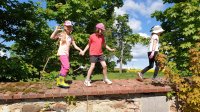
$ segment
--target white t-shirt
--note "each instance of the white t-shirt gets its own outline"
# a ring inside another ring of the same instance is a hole
[[[69,51],[72,40],[73,40],[71,36],[67,35],[65,37],[66,39],[66,43],[62,44],[62,43],[61,39],[59,43],[59,48],[57,54],[58,55],[69,55]]]
[[[156,40],[157,40],[156,44],[155,42],[156,46],[154,50],[157,51],[160,51],[158,50],[159,44],[159,39],[158,35],[154,34],[151,36],[151,38],[149,48],[150,53],[153,49],[153,41]]]

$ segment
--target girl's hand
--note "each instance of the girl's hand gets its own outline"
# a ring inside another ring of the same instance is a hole
[[[151,60],[154,56],[154,51],[152,51],[149,57]]]
[[[56,29],[54,30],[58,31],[62,31],[61,27],[60,26],[56,26]]]
[[[110,49],[110,51],[115,52],[113,51],[117,51],[114,49]]]
[[[85,52],[84,54],[84,51],[81,50],[79,53],[80,55],[84,56]]]
[[[59,27],[61,26],[56,26],[55,30],[54,31],[51,35],[50,37],[51,39],[55,39],[60,38],[59,35],[60,37],[60,32],[63,30]]]

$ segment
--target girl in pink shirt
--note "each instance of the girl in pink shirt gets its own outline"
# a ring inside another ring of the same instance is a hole
[[[87,76],[84,82],[85,85],[87,86],[91,86],[90,79],[90,77],[92,73],[95,66],[96,62],[100,62],[103,68],[103,73],[104,77],[103,82],[108,84],[112,84],[112,83],[107,77],[107,66],[103,56],[102,47],[103,46],[110,51],[115,51],[115,49],[111,49],[110,47],[106,45],[104,38],[103,32],[105,29],[104,24],[102,23],[98,23],[96,26],[96,32],[90,35],[89,41],[88,45],[87,45],[82,53],[84,53],[81,55],[84,55],[88,48],[89,50],[90,60],[91,64],[87,74]]]
[[[60,40],[59,43],[59,48],[57,54],[58,55],[61,62],[61,68],[60,73],[57,78],[56,80],[57,82],[57,86],[67,88],[69,87],[69,85],[65,83],[65,78],[68,71],[70,67],[69,58],[69,53],[71,43],[74,47],[74,48],[80,51],[80,53],[83,52],[76,44],[74,40],[71,35],[70,35],[73,29],[72,26],[73,26],[71,22],[72,21],[65,21],[64,26],[64,31],[57,26],[55,30],[52,34],[50,38],[54,39],[58,39]]]

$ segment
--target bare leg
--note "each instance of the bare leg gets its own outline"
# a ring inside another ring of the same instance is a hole
[[[103,70],[104,79],[107,79],[107,66],[105,61],[101,61],[100,63],[101,63]]]
[[[86,80],[90,80],[90,77],[94,69],[95,65],[95,63],[91,63],[89,70],[88,69]]]
[[[109,80],[107,76],[107,66],[105,61],[102,61],[100,62],[103,68],[103,73],[104,77],[103,82],[108,84],[112,84],[112,81]]]

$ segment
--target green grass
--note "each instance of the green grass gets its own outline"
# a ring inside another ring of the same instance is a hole
[[[117,73],[108,73],[108,78],[111,79],[135,79],[137,76],[137,72],[130,72],[126,73],[121,73],[123,74]],[[103,74],[92,74],[92,78],[90,79],[95,80],[101,80],[103,78]],[[145,72],[144,78],[152,78],[153,76],[153,72],[147,72],[146,74]],[[86,78],[82,75],[78,76],[77,75],[76,80],[83,80]],[[67,80],[72,80],[72,77],[71,76],[67,76]],[[163,75],[163,73],[159,73],[158,77],[162,77]]]

